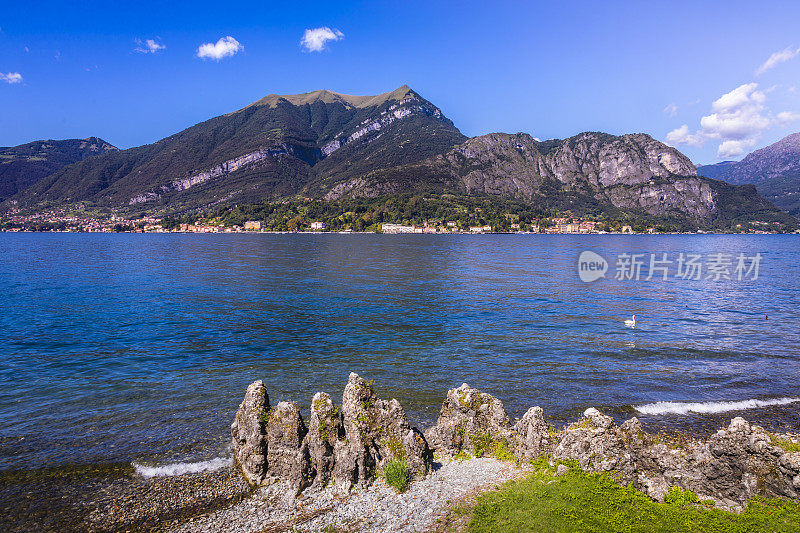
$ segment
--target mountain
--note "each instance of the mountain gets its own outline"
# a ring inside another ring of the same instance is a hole
[[[205,121],[155,143],[91,158],[62,168],[6,201],[0,208],[32,211],[78,204],[87,208],[135,214],[188,214],[224,206],[314,198],[331,201],[408,194],[442,194],[510,199],[550,211],[671,220],[698,226],[728,227],[735,223],[755,221],[792,224],[796,222],[760,197],[752,186],[736,186],[699,176],[694,166],[684,155],[644,134],[615,136],[591,131],[561,140],[538,141],[526,134],[498,133],[467,139],[436,106],[405,85],[393,91],[375,96],[345,95],[323,90],[296,95],[269,95],[240,110]]]
[[[86,139],[51,140],[41,140],[13,147],[0,147],[0,202],[33,185],[43,178],[68,165],[95,156],[117,151],[117,148],[97,137],[90,137]]]
[[[710,165],[702,165],[697,167],[698,174],[715,179],[724,179],[724,176],[729,173],[732,167],[739,163],[736,161],[724,161],[719,163]]]
[[[375,96],[351,96],[323,90],[297,95],[270,95],[238,111],[203,122],[153,144],[122,151],[75,164],[49,176],[15,198],[19,205],[31,208],[66,202],[84,202],[90,205],[113,207],[125,206],[145,211],[179,211],[208,207],[222,203],[239,203],[280,199],[300,193],[311,181],[323,184],[357,176],[376,169],[412,163],[445,151],[467,139],[438,108],[405,85],[394,91]]]
[[[564,140],[537,141],[528,134],[491,134],[473,138],[445,153],[414,164],[374,171],[340,183],[325,194],[326,199],[333,200],[345,197],[373,197],[411,191],[419,193],[427,192],[493,195],[523,199],[526,203],[560,211],[569,210],[576,214],[642,214],[660,218],[690,219],[695,222],[727,227],[734,223],[755,220],[790,222],[792,218],[780,215],[776,208],[759,196],[753,186],[736,186],[699,176],[692,162],[678,151],[644,134],[616,136],[603,133],[586,132]]]
[[[800,133],[794,133],[771,145],[751,153],[739,162],[727,162],[697,167],[700,174],[725,180],[730,183],[739,184],[749,183],[755,184],[758,192],[782,209],[796,216],[800,216]]]
[[[764,148],[752,152],[739,162],[728,161],[712,165],[705,165],[697,168],[700,173],[709,177],[717,177],[734,184],[743,184],[748,183],[757,184],[768,180],[772,178],[790,175],[800,175],[800,133],[794,133]]]

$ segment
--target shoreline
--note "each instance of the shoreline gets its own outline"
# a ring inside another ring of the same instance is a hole
[[[95,231],[47,230],[40,231],[0,229],[0,233],[21,233],[28,234],[51,233],[96,234],[178,234],[215,235],[219,234],[234,235],[283,235],[287,234],[294,235],[425,235],[445,235],[449,236],[476,235],[563,235],[575,236],[577,235],[652,236],[679,235],[683,236],[692,235],[800,235],[800,230],[792,232],[722,232],[708,231],[686,232],[580,232],[530,232],[526,231],[508,232],[381,232],[355,231],[201,231]]]
[[[196,526],[205,531],[224,531],[230,525],[253,525],[252,531],[262,531],[252,521],[257,515],[276,526],[280,520],[288,520],[300,530],[317,530],[302,524],[330,524],[351,521],[365,506],[369,509],[392,509],[397,523],[409,515],[403,511],[396,494],[379,478],[367,487],[357,486],[345,496],[336,492],[308,489],[289,505],[275,495],[289,491],[283,482],[255,489],[246,483],[238,470],[229,464],[210,471],[164,474],[174,463],[151,467],[162,473],[146,477],[137,472],[134,463],[119,463],[111,465],[65,465],[46,468],[0,472],[0,494],[4,503],[1,515],[25,517],[2,524],[7,531],[30,531],[30,516],[35,517],[42,531],[123,531],[132,529],[190,531]],[[694,426],[695,431],[677,430],[649,433],[670,442],[692,442],[701,433],[706,439],[719,424],[709,419],[702,428]],[[439,474],[441,467],[453,464],[453,458],[437,454],[434,463],[439,463],[428,476],[411,484],[410,490],[421,483],[450,483],[452,478]],[[427,516],[434,520],[447,512],[446,502],[438,501]],[[462,479],[462,486],[476,489],[481,479],[469,462],[464,468],[475,476],[476,487]],[[721,422],[743,412],[735,410],[716,414],[712,419]],[[764,418],[755,415],[771,408],[757,408],[746,411],[752,421]],[[374,521],[370,528],[376,531],[385,530],[387,524]],[[453,465],[455,480],[462,468]],[[14,486],[27,492],[26,497],[14,490]],[[523,470],[503,480],[520,477]],[[14,484],[13,478],[27,482]],[[31,495],[37,505],[30,506]],[[487,485],[480,492],[494,488]],[[432,527],[432,520],[423,524]],[[566,423],[562,431],[571,425]]]
[[[0,525],[5,532],[50,531],[67,532],[153,530],[162,529],[170,524],[183,522],[191,517],[231,505],[247,497],[253,490],[231,465],[214,471],[148,478],[137,475],[130,464],[68,466],[25,471],[0,472]]]

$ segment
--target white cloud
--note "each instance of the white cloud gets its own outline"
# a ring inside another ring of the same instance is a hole
[[[718,156],[721,158],[729,158],[743,154],[746,150],[755,146],[764,131],[773,127],[784,127],[795,121],[800,120],[800,113],[785,111],[772,115],[766,107],[767,94],[772,88],[763,91],[759,90],[757,82],[742,85],[718,98],[711,106],[711,114],[701,117],[700,128],[693,134],[686,124],[666,134],[666,142],[672,146],[683,145],[700,147],[709,139],[719,139]]]
[[[784,111],[777,114],[775,122],[781,126],[787,126],[793,122],[800,120],[800,113],[788,111]]]
[[[718,148],[717,154],[719,158],[726,159],[743,155],[747,149],[751,148],[755,145],[756,139],[746,139],[744,140],[729,140],[722,142]]]
[[[199,46],[196,53],[197,57],[204,59],[213,59],[218,61],[226,57],[233,56],[245,48],[236,39],[231,36],[227,36],[219,39],[216,43],[204,43]]]
[[[785,49],[774,53],[755,71],[755,75],[759,76],[768,70],[778,65],[791,59],[800,54],[800,48],[794,50],[791,46]]]
[[[758,85],[754,82],[740,86],[722,96],[712,104],[712,114],[702,117],[700,122],[702,134],[712,138],[724,140],[740,140],[757,136],[771,126],[771,119],[764,115],[766,96],[764,92],[757,90]]]
[[[133,51],[140,53],[155,53],[166,48],[166,46],[160,43],[154,39],[146,39],[143,43],[140,39],[136,39],[137,46]]]
[[[3,81],[9,84],[13,84],[20,83],[24,80],[21,74],[17,72],[1,73],[0,71],[0,81]]]
[[[689,128],[687,124],[685,124],[680,127],[669,132],[666,137],[666,143],[672,146],[683,145],[687,145],[697,147],[703,146],[706,142],[706,138],[699,134],[690,134]]]
[[[324,50],[329,41],[338,41],[344,39],[344,34],[337,29],[332,29],[328,27],[319,27],[321,28],[306,29],[300,42],[301,46],[308,52],[320,52]]]
[[[663,112],[671,117],[675,116],[678,110],[678,106],[674,103],[669,103],[663,110]]]

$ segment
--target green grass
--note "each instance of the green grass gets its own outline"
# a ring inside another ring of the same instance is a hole
[[[505,439],[499,439],[494,442],[492,454],[496,459],[503,461],[507,461],[516,462],[517,459],[509,445]]]
[[[781,447],[785,452],[800,452],[800,443],[794,442],[790,440],[776,436],[771,436],[771,442],[773,445]]]
[[[384,464],[383,471],[383,476],[387,484],[393,487],[399,492],[404,492],[408,486],[411,480],[411,476],[406,462],[394,459],[391,459]]]
[[[631,487],[620,486],[607,474],[585,473],[575,468],[559,476],[554,475],[554,469],[548,467],[523,480],[508,483],[499,490],[479,496],[473,509],[468,531],[476,533],[485,532],[497,533],[526,531],[545,532],[715,532],[749,533],[754,532],[800,532],[800,503],[777,499],[754,498],[741,515],[708,508],[707,502],[700,502],[693,492],[672,488],[667,499],[668,503],[657,503]]]

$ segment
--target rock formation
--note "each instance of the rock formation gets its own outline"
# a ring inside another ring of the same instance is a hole
[[[476,440],[489,436],[493,438],[510,438],[512,434],[508,426],[509,418],[502,404],[497,398],[473,388],[465,383],[458,388],[449,390],[442,406],[437,424],[425,432],[425,437],[434,449],[454,454],[462,450],[474,452]]]
[[[323,392],[318,392],[313,396],[307,439],[313,477],[313,486],[324,486],[331,479],[335,458],[335,447],[344,440],[344,435],[340,413],[333,403],[329,395]]]
[[[270,409],[268,396],[262,381],[257,381],[249,386],[231,427],[235,461],[250,484],[259,485],[276,478],[284,479],[298,493],[309,485],[322,486],[331,480],[346,489],[356,483],[365,484],[370,483],[387,460],[394,459],[405,462],[412,476],[424,476],[429,472],[432,454],[421,432],[411,427],[398,400],[382,400],[375,394],[371,384],[352,372],[345,388],[341,410],[336,409],[327,393],[317,393],[312,400],[310,423],[308,429],[296,404],[291,402],[279,402],[274,410]]]
[[[248,386],[244,399],[240,405],[231,428],[234,448],[234,458],[248,482],[252,484],[261,484],[266,478],[266,464],[267,444],[264,424],[270,409],[268,396],[263,381],[259,380]]]
[[[538,406],[530,408],[514,427],[516,457],[520,460],[533,460],[544,455],[552,455],[554,447],[558,442],[558,433],[545,422],[542,409]]]
[[[374,477],[375,469],[389,459],[405,460],[411,473],[415,475],[424,475],[428,473],[431,456],[427,443],[421,433],[409,425],[405,413],[397,400],[385,401],[376,397],[371,384],[352,372],[343,393],[342,410],[344,428],[347,442],[337,450],[334,477],[337,484],[364,483]]]
[[[677,486],[693,491],[702,497],[713,499],[723,507],[734,507],[757,495],[800,498],[800,478],[795,477],[800,453],[788,453],[772,443],[772,437],[762,428],[748,424],[742,417],[734,418],[727,429],[719,430],[706,441],[694,440],[687,442],[674,441],[655,435],[644,433],[637,419],[633,418],[619,427],[615,426],[611,418],[602,415],[595,409],[587,409],[582,421],[568,426],[554,454],[554,458],[567,458],[577,460],[583,469],[591,471],[614,471],[625,483],[631,483],[655,499],[662,500],[670,487]]]
[[[448,391],[436,425],[423,434],[411,427],[398,401],[377,398],[371,383],[352,373],[343,393],[341,409],[337,409],[328,395],[321,392],[313,397],[308,429],[295,403],[281,402],[272,411],[264,384],[259,380],[249,386],[231,427],[235,460],[250,483],[259,485],[281,477],[298,493],[309,485],[324,486],[332,480],[341,488],[370,483],[388,460],[404,461],[415,478],[426,475],[432,467],[432,449],[444,455],[492,453],[500,443],[512,449],[520,462],[546,457],[553,461],[568,460],[577,462],[584,471],[611,472],[620,482],[630,483],[656,500],[662,500],[669,489],[675,486],[696,492],[702,499],[712,499],[722,508],[736,508],[755,495],[800,498],[800,452],[788,452],[781,446],[781,438],[738,417],[706,440],[680,439],[645,433],[635,417],[618,426],[613,419],[590,407],[580,420],[558,431],[546,423],[541,407],[531,407],[512,428],[501,400],[465,384]]]
[[[296,403],[281,401],[269,414],[264,429],[266,436],[266,465],[268,474],[286,480],[298,493],[309,484],[309,474],[310,466],[309,462],[308,445],[305,438],[308,433]]]

